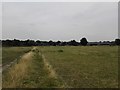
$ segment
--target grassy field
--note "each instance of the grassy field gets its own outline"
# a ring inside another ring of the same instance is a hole
[[[0,65],[2,62],[2,47],[0,47]]]
[[[35,50],[33,50],[29,52],[22,56],[18,63],[18,64],[13,65],[12,67],[7,70],[8,71],[3,72],[3,80],[2,78],[3,83],[2,84],[3,88],[35,88],[39,87],[43,88],[47,87],[45,88],[52,87],[61,87],[62,85],[62,84],[61,80],[49,76],[49,72],[45,66],[44,68],[44,63],[42,59],[42,56]]]
[[[2,67],[0,66],[0,89],[2,88]],[[0,45],[0,64],[1,66],[2,62],[2,47]]]
[[[64,87],[71,88],[73,87],[76,88],[117,88],[118,86],[118,47],[116,46],[48,46],[44,47],[37,47],[30,51],[32,54],[25,57],[24,54],[22,58],[21,58],[19,63],[11,67],[7,72],[3,73],[3,86],[4,88],[9,87],[20,87],[39,88],[46,88],[61,87],[66,88]],[[18,46],[11,50],[15,50],[17,53],[19,50],[23,52],[24,50],[30,49],[26,47],[24,49],[20,49]],[[4,48],[8,53],[12,54],[9,49]],[[9,56],[10,59],[13,60],[12,57],[16,58],[17,56],[14,57],[13,55]],[[8,58],[7,54],[5,55],[4,53],[3,58]],[[6,63],[10,61],[8,61],[4,59]]]
[[[16,59],[19,59],[20,57],[21,56],[25,53],[29,52],[31,49],[31,47],[2,47],[2,62],[3,66],[10,63],[12,61]]]
[[[39,48],[45,56],[46,58],[53,67],[57,74],[66,82],[69,87],[77,87],[86,88],[105,87],[117,87],[118,85],[118,47],[112,46],[114,47],[108,46],[90,46],[84,47],[80,46],[76,47],[72,46],[66,46],[64,47],[39,47]]]

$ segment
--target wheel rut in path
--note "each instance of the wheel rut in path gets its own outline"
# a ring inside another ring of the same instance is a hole
[[[39,53],[40,56],[42,56],[42,59],[44,64],[45,70],[46,68],[49,73],[49,77],[51,78],[60,79],[62,82],[61,88],[68,87],[67,83],[58,75],[52,66],[47,60],[45,57],[45,56],[42,52],[41,50]]]

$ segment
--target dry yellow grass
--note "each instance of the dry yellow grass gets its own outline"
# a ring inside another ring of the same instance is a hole
[[[41,56],[42,54],[43,64],[44,62],[44,67],[49,73],[49,77],[51,78],[58,79],[58,76],[56,72],[50,64],[46,59],[44,55],[42,53]],[[64,83],[62,84],[61,84],[60,88],[64,88],[66,86],[67,88],[68,85],[63,81],[65,80],[61,81]],[[60,80],[60,77],[59,78]]]
[[[22,83],[21,80],[25,78],[27,75],[28,70],[29,72],[29,66],[31,65],[32,61],[33,52],[28,52],[30,53],[25,54],[20,60],[18,63],[19,64],[16,64],[10,68],[8,72],[7,72],[5,76],[3,76],[4,80],[3,78],[3,88],[12,88],[15,87],[13,88],[18,87],[22,87]]]
[[[42,55],[43,60],[45,69],[47,69],[49,73],[49,76],[52,78],[57,78],[57,77],[56,73],[52,67],[49,63],[49,61],[48,63],[44,55]]]

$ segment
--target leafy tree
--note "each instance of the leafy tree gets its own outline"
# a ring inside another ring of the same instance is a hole
[[[77,46],[78,44],[79,43],[74,40],[71,40],[69,43],[69,45]]]
[[[82,38],[80,41],[80,44],[84,46],[86,46],[88,42],[86,38]]]
[[[120,45],[120,39],[115,39],[115,43],[116,45]]]
[[[56,44],[56,45],[60,45],[61,43],[61,41],[57,41]]]
[[[48,43],[50,44],[48,45],[54,45],[54,43],[51,39]]]
[[[15,39],[12,41],[13,45],[14,46],[20,46],[20,40]]]
[[[37,40],[36,43],[37,46],[41,45],[41,41]]]

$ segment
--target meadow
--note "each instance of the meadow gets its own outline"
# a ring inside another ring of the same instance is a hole
[[[2,47],[0,45],[0,64],[2,64]]]
[[[1,67],[2,61],[2,47],[0,45],[0,89],[2,89],[2,65]]]
[[[40,48],[45,56],[46,56],[46,58],[50,63],[53,67],[58,75],[67,83],[68,87],[77,87],[86,88],[93,87],[97,88],[102,87],[117,87],[118,83],[118,47],[104,46],[86,46],[88,47],[81,46],[75,47],[77,46],[71,46],[67,47],[67,46],[65,47],[44,47]]]
[[[7,71],[3,73],[3,87],[6,88],[12,87],[16,87],[43,88],[56,88],[54,87],[63,88],[118,88],[118,47],[116,46],[38,46],[40,47],[36,47],[29,52],[32,53],[26,56],[23,56],[18,63],[19,64],[14,65]],[[24,47],[24,49],[20,49],[20,47],[15,47],[14,49],[17,53],[19,50],[25,53],[26,51],[23,50],[29,50],[28,47]],[[3,54],[3,62],[7,63],[7,59],[4,58],[8,58],[7,54]],[[12,60],[20,55],[11,55],[8,57]],[[10,50],[5,48],[7,53],[10,53]],[[9,60],[8,63],[10,62]],[[19,74],[14,74],[17,73]]]
[[[19,59],[20,57],[21,56],[25,53],[29,52],[31,49],[31,47],[2,47],[2,62],[3,66],[7,65],[8,64],[16,59]]]

